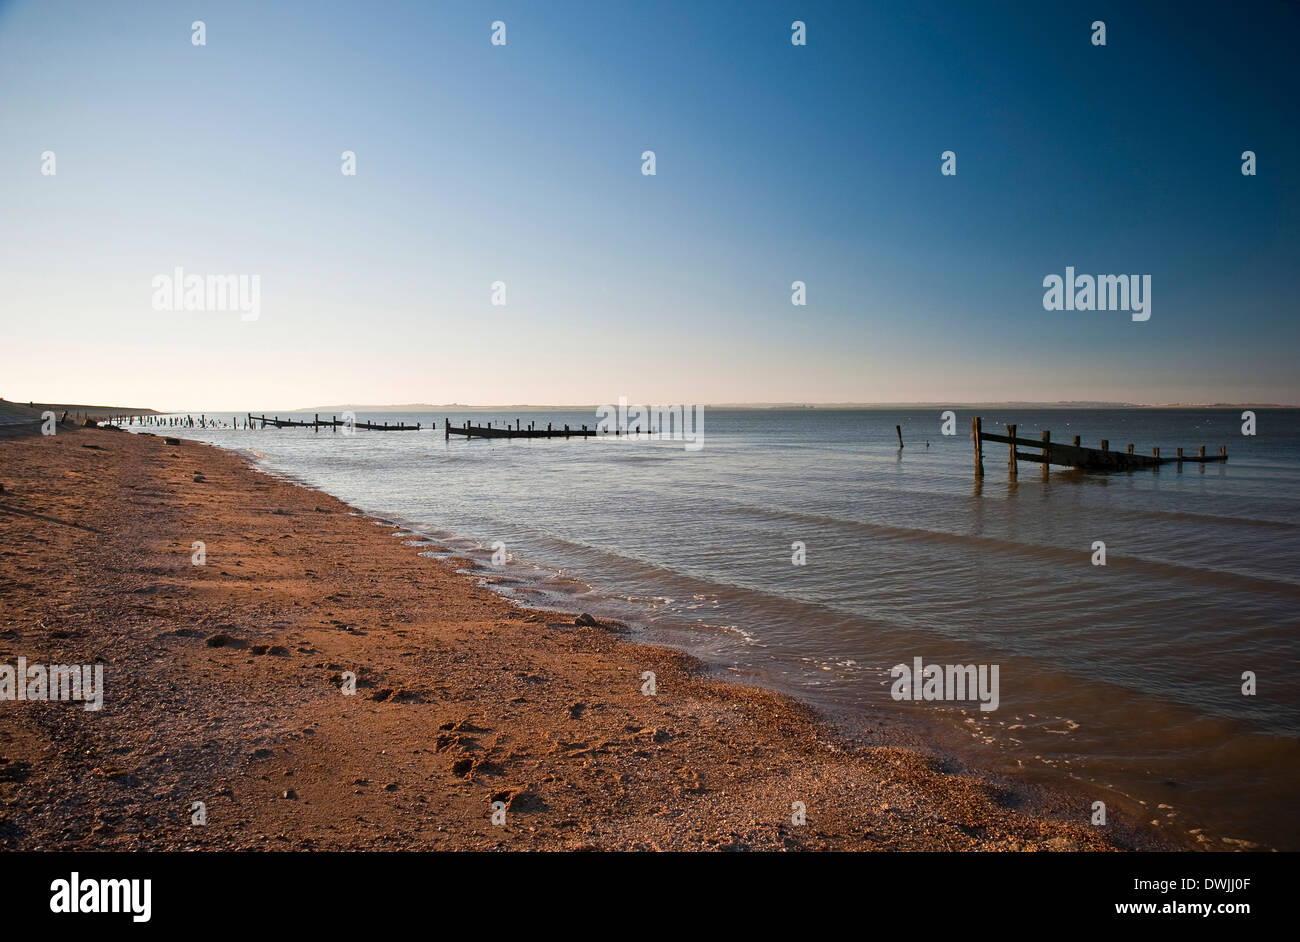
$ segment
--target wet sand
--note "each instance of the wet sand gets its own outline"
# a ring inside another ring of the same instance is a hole
[[[0,442],[0,664],[104,664],[105,701],[97,713],[77,703],[0,701],[0,846],[6,849],[855,850],[1105,850],[1164,847],[1140,824],[1111,815],[1106,827],[1090,826],[1090,799],[981,776],[900,743],[851,750],[809,708],[778,694],[721,680],[687,654],[633,642],[622,625],[576,626],[572,617],[518,608],[395,534],[401,532],[322,493],[264,474],[237,455],[198,443],[121,432],[61,429],[55,437],[29,436]],[[206,825],[192,824],[194,802],[205,803]],[[205,543],[205,565],[192,563],[195,540]],[[492,823],[494,801],[505,804],[505,824]],[[655,695],[642,693],[646,671],[655,673]],[[354,696],[342,693],[348,671],[358,678]],[[795,802],[806,808],[806,824],[793,823]]]

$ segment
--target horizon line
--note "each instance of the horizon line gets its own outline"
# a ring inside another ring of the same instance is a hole
[[[1186,402],[1142,403],[1102,400],[985,400],[958,402],[948,401],[901,400],[897,401],[799,401],[702,403],[697,405],[709,409],[790,411],[897,409],[968,409],[972,408],[1109,409],[1212,408],[1297,409],[1300,404],[1243,401],[1237,402]],[[393,412],[538,411],[595,411],[610,403],[546,404],[517,403],[479,405],[464,403],[399,403],[359,404],[345,403],[333,405],[287,408],[282,413],[323,413],[331,410],[336,414],[350,411]],[[31,404],[98,411],[117,411],[124,415],[152,413],[166,415],[243,413],[251,415],[251,409],[215,408],[163,409],[147,407],[30,400],[26,402],[0,397],[0,401],[22,406]],[[698,404],[628,402],[633,406],[669,407],[673,405],[693,406]],[[267,414],[266,409],[259,409],[258,414]]]

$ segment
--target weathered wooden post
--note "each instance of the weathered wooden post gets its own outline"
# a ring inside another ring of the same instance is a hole
[[[982,418],[977,416],[972,418],[972,433],[974,444],[974,454],[975,478],[982,478],[984,472],[982,462]]]
[[[1178,446],[1177,451],[1177,466],[1180,471],[1181,469],[1183,458],[1183,448]]]
[[[1080,447],[1081,443],[1081,437],[1078,435],[1074,435],[1072,441],[1073,447]]]
[[[1018,478],[1018,467],[1016,455],[1016,444],[1015,442],[1017,425],[1006,425],[1007,438],[1011,439],[1009,446],[1009,477],[1014,480]]]
[[[1226,445],[1220,445],[1218,451],[1219,456],[1221,460],[1226,460]]]
[[[1044,430],[1041,434],[1041,443],[1043,463],[1042,468],[1042,478],[1045,482],[1049,479],[1050,469],[1050,431]]]
[[[1134,455],[1134,444],[1130,442],[1127,446],[1127,455]]]
[[[444,417],[444,433],[445,440],[449,440],[450,433],[449,417]]]
[[[903,439],[901,433],[901,425],[896,425],[896,430],[898,437],[900,451],[904,446]]]
[[[320,423],[319,416],[319,412],[314,415],[314,421],[313,426],[315,432],[318,432]]]
[[[1104,454],[1109,451],[1108,447],[1109,443],[1107,439],[1101,439],[1101,450]]]
[[[516,430],[517,432],[520,428],[520,421],[517,417],[516,424]]]
[[[1198,456],[1203,459],[1206,453],[1206,445],[1199,445]]]

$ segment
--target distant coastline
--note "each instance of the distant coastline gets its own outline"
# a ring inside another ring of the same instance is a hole
[[[785,402],[763,403],[705,403],[706,408],[736,410],[862,410],[1007,408],[1028,409],[1134,409],[1275,408],[1300,408],[1300,405],[1251,402],[1185,403],[1140,403],[1097,401],[1062,401],[1047,402],[1023,401],[933,402]],[[597,408],[597,404],[493,404],[485,405],[409,403],[405,404],[353,404],[310,406],[287,410],[295,412],[334,412],[363,410],[381,412],[435,412],[443,410],[460,412],[509,410],[539,412],[593,410]]]
[[[1183,403],[1147,403],[1060,400],[1056,401],[902,402],[828,402],[704,403],[704,408],[740,411],[855,411],[929,409],[943,410],[998,409],[1046,410],[1085,409],[1113,410],[1198,409],[1298,409],[1300,405],[1291,404],[1249,402]],[[500,404],[474,405],[459,403],[401,403],[397,404],[336,404],[279,409],[260,406],[254,411],[281,414],[300,413],[339,414],[347,412],[386,413],[422,413],[511,412],[530,413],[596,411],[598,404]],[[248,412],[247,408],[211,407],[191,407],[164,409],[129,406],[66,403],[28,402],[0,398],[0,405],[28,410],[82,413],[85,417],[102,420],[121,415],[141,415],[206,414],[217,416]]]

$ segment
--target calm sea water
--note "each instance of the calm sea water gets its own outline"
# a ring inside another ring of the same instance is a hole
[[[1256,437],[1242,436],[1241,410],[986,410],[981,410],[986,431],[1014,421],[1025,438],[1049,428],[1055,441],[1109,439],[1112,449],[1229,448],[1229,462],[1110,475],[1055,470],[1044,483],[1038,467],[1021,463],[1018,483],[1007,480],[1006,446],[986,442],[984,482],[974,481],[969,411],[959,412],[956,436],[943,436],[939,410],[708,410],[702,451],[687,451],[681,443],[614,440],[443,440],[443,414],[366,414],[361,420],[437,423],[437,432],[343,434],[305,430],[186,430],[187,436],[254,453],[265,467],[321,489],[471,560],[498,589],[523,601],[623,619],[650,639],[686,648],[725,672],[780,688],[822,708],[852,738],[870,744],[891,726],[920,731],[937,749],[988,770],[1048,781],[1072,780],[1086,797],[1133,810],[1173,835],[1224,850],[1250,843],[1300,850],[1300,819],[1292,805],[1300,754],[1300,410],[1260,410]],[[988,713],[971,704],[894,701],[889,668],[919,656],[928,664],[998,664],[1000,706]],[[525,421],[593,425],[594,413],[475,413],[451,414],[452,422]],[[492,544],[505,543],[508,564],[491,566]],[[1107,566],[1093,566],[1093,542],[1106,543]],[[1246,670],[1257,675],[1258,695],[1241,693]],[[792,565],[794,542],[806,545],[806,566]],[[897,448],[896,423],[908,444]]]

